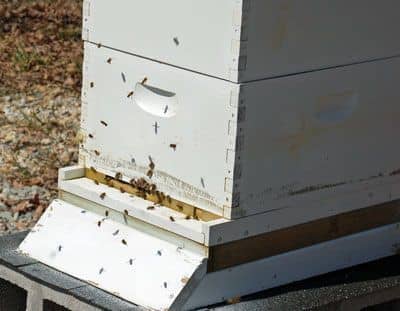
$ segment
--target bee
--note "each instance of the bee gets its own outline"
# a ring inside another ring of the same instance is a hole
[[[147,210],[153,210],[156,208],[154,206],[151,206],[147,207]]]
[[[186,215],[185,219],[188,220],[192,219],[191,218],[191,216],[190,215]]]
[[[124,239],[121,240],[122,244],[127,245],[127,241]]]
[[[102,46],[101,42],[100,44],[99,42],[97,45],[98,48],[101,48]]]
[[[173,38],[174,43],[178,46],[179,44],[179,39],[176,37]]]
[[[239,296],[235,297],[232,298],[227,300],[227,303],[230,304],[236,304],[241,302],[241,297]]]
[[[150,178],[154,177],[153,176],[153,171],[151,170],[147,170],[149,171],[145,174]]]
[[[165,282],[163,284],[165,289],[166,287],[167,289],[167,282]]]
[[[97,185],[99,185],[99,182],[96,180],[94,180],[94,183]]]
[[[158,131],[159,127],[158,122],[154,122],[156,123],[153,125],[155,132],[156,136],[158,133]]]
[[[130,259],[129,262],[130,265],[133,265],[133,259]]]
[[[103,201],[105,199],[106,195],[106,193],[104,192],[100,194],[100,197]]]
[[[166,199],[164,198],[166,198],[164,193],[162,192],[160,192],[160,195],[163,201]]]
[[[99,274],[102,274],[104,272],[104,268],[102,268],[99,270]]]
[[[143,199],[147,199],[147,194],[145,192],[141,191],[137,193],[137,196]]]
[[[141,83],[143,86],[148,80],[148,78],[146,77],[144,77]]]
[[[124,83],[126,82],[126,78],[124,73],[122,71],[121,73],[121,77]]]
[[[172,222],[176,222],[175,221],[174,217],[171,216],[169,217]]]
[[[113,236],[115,236],[119,234],[119,230],[116,230],[113,234]]]
[[[115,179],[120,180],[121,180],[123,176],[122,173],[118,172],[115,174]]]
[[[87,212],[84,210],[82,210],[81,213],[84,214]]]
[[[183,277],[181,280],[182,283],[184,284],[188,283],[189,279],[188,277]]]
[[[92,166],[91,165],[90,169],[93,173],[97,173],[97,170]]]
[[[106,210],[105,212],[105,216],[108,217],[109,215],[109,211]]]
[[[91,134],[88,134],[88,137],[92,139],[95,137]]]
[[[151,156],[149,156],[149,162],[150,160],[149,167],[151,170],[154,170],[155,166],[154,162]]]
[[[161,194],[159,191],[156,191],[157,201],[157,203],[161,204],[163,201]]]
[[[157,187],[155,184],[151,184],[150,187],[150,191],[152,192],[156,191]]]
[[[171,148],[175,151],[176,151],[177,145],[175,144],[170,144],[170,148]]]
[[[106,127],[109,125],[105,122],[106,121],[101,120],[100,123]]]
[[[128,93],[127,98],[129,98],[133,96],[134,92],[132,91]]]
[[[62,248],[61,244],[58,248],[58,251],[61,252]]]
[[[128,216],[129,214],[128,210],[125,209],[124,212],[124,214]]]
[[[98,227],[101,227],[102,221],[101,220],[97,222]]]
[[[90,87],[93,88],[94,86],[94,82],[90,82]]]
[[[100,156],[100,152],[98,150],[94,150],[94,152],[96,156]]]
[[[121,193],[125,193],[126,191],[122,188],[124,187],[120,187],[120,191]]]
[[[157,255],[162,256],[162,252],[163,251],[159,250],[157,251]]]
[[[107,63],[110,64],[112,63],[112,58],[108,58]]]

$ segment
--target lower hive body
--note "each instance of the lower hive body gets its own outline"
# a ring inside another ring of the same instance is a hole
[[[400,77],[400,57],[248,83],[237,84],[184,70],[120,52],[86,43],[82,126],[84,139],[81,157],[85,167],[94,167],[97,171],[113,176],[120,174],[122,179],[128,182],[133,178],[144,178],[170,197],[229,219],[235,219],[281,209],[289,209],[298,206],[325,205],[327,215],[343,212],[343,205],[354,205],[354,209],[396,199],[391,188],[399,184],[400,148],[397,142],[400,129],[400,91],[396,82]],[[382,187],[388,191],[383,195],[379,194]],[[359,203],[348,204],[354,201],[354,196],[358,197]]]

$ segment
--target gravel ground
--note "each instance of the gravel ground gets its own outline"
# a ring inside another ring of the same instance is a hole
[[[51,200],[57,196],[57,172],[58,168],[76,163],[78,156],[78,146],[77,135],[80,120],[79,111],[80,101],[75,93],[69,94],[61,89],[55,88],[49,91],[28,96],[4,96],[0,98],[0,234],[17,232],[32,227],[43,212]]]
[[[57,194],[57,169],[77,162],[77,133],[79,126],[79,104],[82,64],[81,20],[82,0],[0,0],[0,235],[27,229],[33,226],[50,202]]]

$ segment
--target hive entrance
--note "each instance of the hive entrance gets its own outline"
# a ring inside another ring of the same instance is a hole
[[[110,187],[118,189],[122,192],[136,196],[182,213],[187,215],[188,219],[192,218],[204,221],[210,221],[222,218],[221,216],[209,212],[175,199],[157,190],[154,185],[150,184],[143,180],[137,180],[131,183],[128,183],[91,169],[85,169],[85,176],[97,183],[108,185]]]

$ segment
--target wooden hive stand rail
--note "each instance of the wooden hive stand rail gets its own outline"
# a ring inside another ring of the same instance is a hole
[[[257,260],[291,251],[357,233],[386,225],[395,223],[400,221],[400,200],[385,203],[330,217],[295,226],[224,244],[211,247],[209,251],[208,271],[213,272]]]

